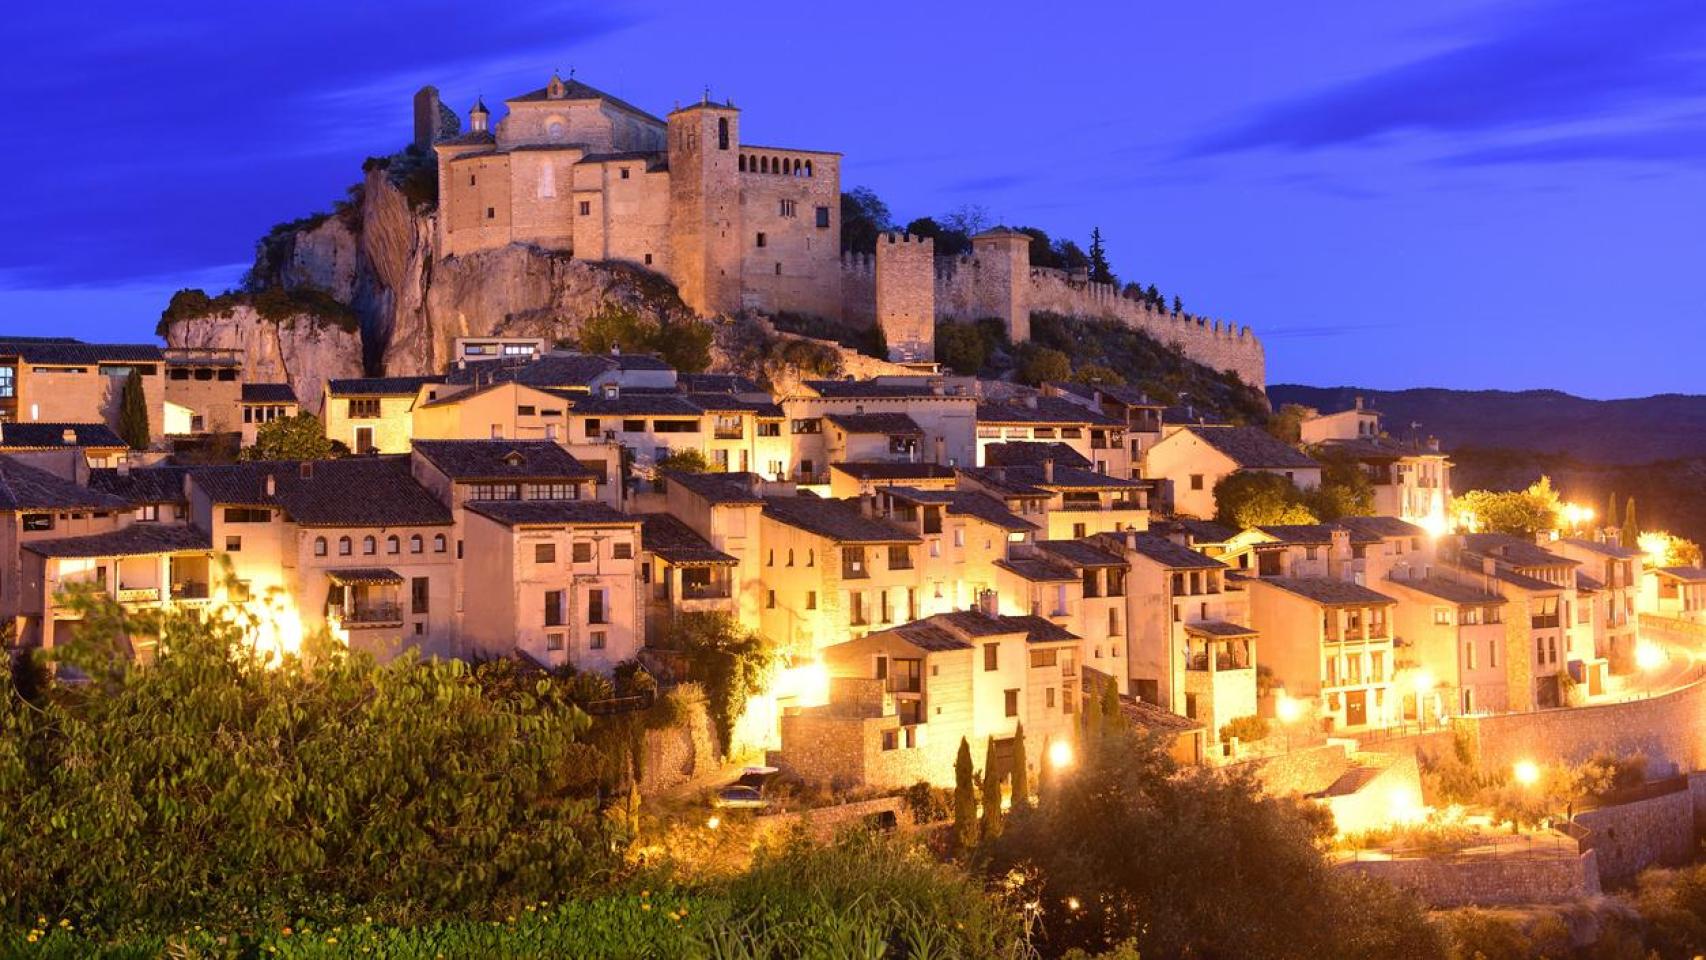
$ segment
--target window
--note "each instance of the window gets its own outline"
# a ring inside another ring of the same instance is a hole
[[[488,220],[495,219],[495,207],[488,207],[486,210],[486,217]]]
[[[756,435],[762,437],[779,437],[781,433],[779,422],[758,422],[757,425]]]
[[[720,150],[728,150],[730,147],[730,126],[728,117],[718,117],[718,141]]]
[[[414,577],[411,581],[411,609],[413,614],[425,614],[429,612],[429,577]]]
[[[1054,687],[1049,687],[1045,689],[1045,707],[1052,710],[1055,706],[1055,695],[1056,691]]]
[[[767,236],[765,232],[761,231],[756,233],[756,240],[755,245],[759,248],[763,248],[767,246]]]
[[[400,553],[400,538],[394,534],[387,537],[386,546],[386,552],[391,555],[396,555]]]
[[[224,522],[229,523],[264,523],[271,521],[271,510],[264,508],[236,507],[227,507],[224,511]]]
[[[789,548],[787,552],[786,566],[792,568],[795,564],[795,557],[793,548]]]
[[[338,542],[338,554],[341,556],[347,556],[352,554],[353,550],[353,540],[348,536],[341,536]]]
[[[602,650],[606,648],[607,640],[607,633],[604,631],[591,631],[589,639],[589,648],[593,650]]]
[[[1204,475],[1200,474],[1190,474],[1190,489],[1194,491],[1200,491],[1204,489]]]
[[[226,552],[239,552],[241,549],[241,538],[238,536],[227,536],[225,539],[225,548]]]
[[[1464,646],[1464,661],[1466,669],[1471,670],[1476,669],[1476,649],[1473,642],[1466,642]]]
[[[963,527],[953,529],[953,545],[957,548],[963,548],[965,545],[965,531]]]
[[[985,672],[993,672],[999,669],[999,643],[984,643],[983,648],[983,664]]]
[[[827,206],[817,206],[815,211],[816,221],[816,226],[821,229],[826,229],[831,226],[830,219],[830,208]]]
[[[593,558],[593,546],[591,542],[585,541],[577,541],[572,544],[571,553],[572,562],[578,564],[591,562]]]
[[[622,560],[632,559],[633,553],[633,545],[628,542],[613,543],[612,554],[613,559]]]
[[[1435,607],[1433,610],[1434,616],[1433,620],[1436,625],[1449,625],[1451,622],[1450,610],[1446,607]]]
[[[766,601],[766,609],[774,609],[776,606],[775,590],[767,590]]]
[[[1005,717],[1018,717],[1019,690],[1015,689],[1009,689],[1004,692]]]
[[[810,610],[817,610],[817,593],[814,589],[813,591],[807,591],[805,609]]]
[[[362,398],[348,400],[348,416],[352,419],[378,418],[381,414],[381,401],[377,398]]]
[[[589,216],[591,212],[591,205],[590,201],[580,201],[578,207],[579,215],[584,216]]]
[[[548,651],[560,651],[564,649],[564,634],[560,632],[546,633],[546,647]]]
[[[313,546],[313,551],[315,556],[326,556],[328,552],[328,544],[325,537],[316,537]]]
[[[589,418],[583,421],[584,425],[583,431],[585,436],[589,438],[596,438],[600,436],[600,421],[596,418]]]
[[[544,593],[544,623],[546,627],[562,626],[564,622],[564,611],[563,606],[564,590],[549,590]]]
[[[476,483],[471,485],[470,500],[476,500],[487,501],[492,500],[499,501],[516,500],[520,499],[520,485],[513,483]]]
[[[630,179],[630,168],[626,167],[621,167],[619,170],[619,179]]]
[[[792,218],[796,216],[796,201],[789,199],[781,199],[780,203],[779,216],[786,218]]]
[[[409,537],[410,549],[410,553],[415,554],[420,554],[424,552],[424,538],[419,534],[414,534]]]
[[[536,407],[532,405],[517,405],[517,416],[536,416]]]
[[[443,534],[436,534],[433,541],[435,553],[444,553],[447,549],[447,537]]]
[[[554,543],[540,543],[535,545],[535,563],[542,564],[554,564],[556,559]]]
[[[591,588],[588,592],[587,620],[588,624],[604,624],[609,623],[606,608],[606,590],[602,588]]]
[[[158,521],[159,517],[158,513],[159,509],[158,504],[145,504],[136,508],[134,512],[134,519],[139,522],[149,522]]]

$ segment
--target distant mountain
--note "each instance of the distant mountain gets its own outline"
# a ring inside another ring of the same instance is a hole
[[[1275,410],[1285,403],[1296,403],[1331,412],[1351,407],[1357,397],[1382,414],[1386,430],[1396,436],[1409,436],[1412,422],[1421,436],[1437,436],[1446,449],[1472,447],[1564,455],[1589,463],[1623,465],[1706,457],[1706,396],[1670,394],[1624,400],[1592,400],[1553,390],[1509,391],[1470,391],[1430,388],[1390,391],[1280,384],[1267,388]]]

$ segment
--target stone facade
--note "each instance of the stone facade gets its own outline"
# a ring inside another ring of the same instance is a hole
[[[1671,764],[1686,771],[1706,767],[1706,680],[1697,680],[1679,689],[1647,699],[1563,709],[1486,716],[1454,717],[1454,728],[1469,739],[1473,755],[1484,770],[1509,770],[1519,759],[1541,763],[1578,763],[1601,751],[1625,756],[1641,752],[1652,762]]]
[[[888,359],[895,361],[928,361],[934,359],[935,306],[934,301],[934,246],[931,238],[889,233],[879,238],[875,258],[875,290],[877,321],[887,347]]]
[[[1577,813],[1575,822],[1590,831],[1583,845],[1596,853],[1602,880],[1626,879],[1653,865],[1673,866],[1687,862],[1695,851],[1694,806],[1690,790],[1679,778],[1675,789],[1663,795]]]
[[[1472,859],[1404,859],[1345,862],[1341,867],[1386,881],[1411,892],[1430,907],[1487,906],[1562,902],[1597,895],[1601,891],[1595,852],[1542,858],[1492,856]]]

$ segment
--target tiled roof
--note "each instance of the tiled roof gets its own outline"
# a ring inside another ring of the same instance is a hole
[[[882,413],[850,414],[830,413],[824,418],[847,433],[856,434],[877,434],[923,436],[923,430],[910,415],[902,413]]]
[[[658,415],[694,418],[702,417],[706,412],[686,397],[675,393],[649,393],[623,390],[619,396],[611,398],[590,395],[573,400],[573,412],[577,415],[608,415],[612,416],[641,415],[645,416]]]
[[[1657,568],[1658,572],[1670,577],[1688,582],[1706,582],[1706,568],[1690,566],[1670,566]]]
[[[1065,628],[1045,618],[1038,616],[1003,616],[998,618],[1001,622],[1018,631],[1024,631],[1028,643],[1042,643],[1078,640],[1078,636]]]
[[[1266,577],[1245,581],[1251,584],[1265,584],[1306,598],[1325,605],[1382,605],[1395,603],[1391,598],[1351,581],[1314,577],[1289,577],[1283,578]]]
[[[1595,541],[1582,538],[1564,538],[1559,542],[1615,559],[1634,559],[1642,556],[1642,550],[1624,547],[1619,544]]]
[[[548,440],[415,440],[412,450],[454,481],[588,479],[597,477],[597,472],[583,465],[558,443]]]
[[[452,369],[447,375],[447,382],[459,384],[514,382],[541,389],[586,389],[602,377],[619,369],[612,358],[603,355],[546,353],[523,357],[502,357],[476,360],[471,359]]]
[[[25,542],[21,548],[45,557],[115,557],[211,550],[211,535],[190,526],[138,523],[111,532],[70,538]]]
[[[802,382],[804,386],[825,398],[898,398],[935,396],[934,392],[928,385],[898,384],[879,384],[868,381],[844,380],[813,380]]]
[[[329,395],[342,397],[359,396],[414,396],[423,385],[446,382],[444,376],[411,376],[407,377],[370,377],[328,380],[327,385]]]
[[[1353,543],[1374,543],[1379,541],[1379,537],[1370,533],[1360,532],[1345,525],[1327,523],[1322,524],[1264,525],[1255,529],[1274,537],[1278,542],[1295,545],[1322,545],[1330,543],[1335,529],[1346,529]]]
[[[1126,406],[1147,407],[1157,409],[1163,409],[1165,405],[1156,401],[1139,388],[1130,386],[1112,385],[1096,385],[1093,389],[1098,390],[1104,399],[1111,399]]]
[[[470,131],[451,137],[435,141],[435,146],[458,146],[495,145],[495,137],[490,131]]]
[[[1128,538],[1127,543],[1137,553],[1166,567],[1174,569],[1224,569],[1225,564],[1162,536],[1145,532]]]
[[[972,645],[957,635],[932,622],[930,618],[897,626],[891,631],[925,652],[941,652],[970,649]]]
[[[71,338],[23,337],[0,337],[0,355],[17,355],[23,362],[56,365],[82,365],[103,363],[164,362],[162,347],[150,344],[107,344],[89,343]]]
[[[1422,457],[1445,458],[1446,453],[1418,442],[1403,441],[1387,437],[1364,438],[1327,440],[1321,444],[1324,454],[1364,461],[1389,461],[1407,457]]]
[[[124,500],[106,493],[78,485],[72,481],[8,456],[0,456],[0,510],[13,511],[28,509],[86,508],[106,510],[124,509],[130,505]]]
[[[1026,466],[1039,465],[1047,459],[1059,465],[1089,469],[1091,463],[1088,459],[1064,442],[1015,441],[986,444],[982,449],[985,465],[990,466]]]
[[[626,151],[624,152],[598,153],[587,153],[576,162],[580,165],[592,165],[615,162],[645,162],[647,171],[667,168],[667,154],[659,152],[641,151]]]
[[[664,124],[663,120],[635,106],[575,79],[571,78],[563,82],[563,95],[556,98],[549,96],[549,86],[506,99],[506,103],[549,101],[603,100],[621,109],[653,121],[660,125]]]
[[[642,549],[657,556],[670,564],[680,566],[713,565],[733,565],[738,563],[738,558],[716,549],[688,525],[671,514],[661,513],[642,513],[634,516],[642,522]]]
[[[642,371],[669,371],[674,370],[670,365],[659,357],[651,354],[635,353],[613,353],[606,356],[615,366],[623,370]]]
[[[1184,629],[1189,634],[1213,638],[1236,638],[1256,635],[1256,631],[1249,627],[1222,620],[1204,620],[1184,623]]]
[[[929,620],[950,626],[956,632],[965,636],[974,637],[993,636],[1017,631],[997,617],[993,617],[977,610],[962,610],[935,615]]]
[[[955,469],[937,464],[894,461],[851,461],[830,464],[831,470],[842,472],[855,479],[880,481],[888,480],[951,479],[957,475]]]
[[[987,401],[978,403],[976,416],[979,423],[1014,424],[1075,424],[1119,426],[1120,422],[1104,414],[1064,398],[1056,397],[1036,396],[1034,406],[1029,402],[1011,402]]]
[[[1203,724],[1161,707],[1147,702],[1121,696],[1119,705],[1122,717],[1134,726],[1144,729],[1180,734],[1191,731],[1203,729]]]
[[[758,384],[750,378],[741,375],[700,373],[695,374],[683,373],[678,375],[678,385],[687,393],[758,393],[762,391]]]
[[[115,468],[98,468],[89,470],[89,488],[118,497],[131,504],[168,503],[186,502],[182,480],[188,472],[188,467],[172,465],[160,465],[146,468],[132,468],[125,475]]]
[[[1576,587],[1579,592],[1596,592],[1604,589],[1604,583],[1584,573],[1578,571],[1576,575]]]
[[[1028,497],[1043,498],[1051,496],[1051,492],[1042,488],[1018,479],[1012,472],[1016,468],[997,467],[993,468],[960,468],[961,474],[1003,497]]]
[[[1399,518],[1387,516],[1344,516],[1333,522],[1353,530],[1353,541],[1360,539],[1358,535],[1372,539],[1378,539],[1400,537],[1418,537],[1427,534],[1422,527]]]
[[[0,422],[0,450],[24,450],[61,449],[69,447],[124,448],[129,445],[104,423],[63,423],[30,421]],[[73,442],[65,443],[65,431],[71,431]]]
[[[784,415],[780,406],[772,402],[743,399],[732,394],[722,393],[690,393],[685,395],[690,402],[707,412],[749,412],[760,418],[781,419]]]
[[[1042,540],[1036,542],[1037,548],[1066,564],[1077,567],[1098,567],[1125,566],[1126,562],[1121,556],[1108,553],[1092,543],[1084,540]]]
[[[191,479],[216,504],[281,507],[292,521],[305,526],[363,527],[379,526],[449,525],[452,521],[450,511],[412,477],[407,456],[366,456],[329,460],[298,462],[260,462],[190,468]],[[266,491],[266,478],[272,476],[276,492],[269,496]]]
[[[346,585],[361,584],[399,584],[403,582],[403,577],[390,568],[372,567],[330,569],[326,571],[327,575],[333,582]]]
[[[1465,604],[1485,604],[1506,602],[1501,595],[1484,590],[1477,586],[1438,576],[1414,579],[1392,579],[1387,582],[1395,587],[1408,588],[1452,603]]]
[[[1240,532],[1234,528],[1211,521],[1192,518],[1176,518],[1176,519],[1151,522],[1149,532],[1165,535],[1177,533],[1187,536],[1194,542],[1218,544],[1227,543]]]
[[[879,520],[865,516],[853,501],[807,497],[765,497],[764,515],[784,524],[842,543],[917,543],[921,538],[892,527]]]
[[[287,383],[244,383],[241,387],[240,400],[244,403],[290,404],[299,402],[291,385]]]
[[[1055,464],[1052,469],[1052,476],[1046,477],[1043,465],[1026,465],[995,468],[1005,473],[1000,482],[1050,489],[1138,489],[1147,486],[1138,481],[1117,477],[1077,467]],[[991,472],[989,467],[979,471],[970,471],[981,475]]]
[[[1038,525],[1017,515],[1007,508],[1003,502],[986,494],[974,491],[947,491],[953,495],[948,502],[948,514],[970,516],[1009,531],[1017,532],[1038,529]]]
[[[761,478],[756,474],[748,472],[719,473],[715,472],[693,473],[665,471],[663,475],[667,483],[677,485],[690,491],[711,505],[761,504],[765,502],[764,498],[756,492],[756,486]]]
[[[1243,468],[1312,468],[1320,466],[1314,460],[1260,428],[1254,427],[1215,427],[1197,426],[1184,429],[1230,459],[1237,466]]]
[[[1172,405],[1164,408],[1162,415],[1163,425],[1225,425],[1229,423],[1226,419],[1213,411],[1186,405]]]
[[[1480,554],[1498,556],[1514,565],[1527,567],[1572,566],[1580,565],[1578,561],[1552,553],[1527,539],[1500,533],[1463,534],[1462,543],[1466,549]]]
[[[1556,592],[1565,589],[1562,585],[1521,573],[1507,566],[1500,564],[1495,567],[1491,577],[1497,580],[1527,590],[1539,592]]]
[[[1069,568],[1041,558],[1017,557],[1018,558],[996,560],[995,565],[1011,572],[1030,582],[1076,582],[1081,578]]]
[[[507,526],[579,524],[607,524],[635,522],[637,518],[623,513],[600,501],[475,501],[465,504],[467,509]]]

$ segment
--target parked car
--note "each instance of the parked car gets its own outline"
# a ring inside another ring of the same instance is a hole
[[[763,795],[764,786],[778,771],[776,767],[760,766],[751,766],[744,769],[736,781],[719,789],[710,802],[715,808],[763,810],[769,806],[769,802]]]

